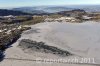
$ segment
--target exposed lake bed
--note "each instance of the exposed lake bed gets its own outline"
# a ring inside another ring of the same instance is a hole
[[[100,47],[99,49],[100,45],[99,46],[100,42],[100,24],[97,22],[92,22],[76,23],[61,23],[57,22],[51,23],[47,22],[45,23],[39,23],[35,25],[31,25],[31,28],[33,29],[28,30],[23,32],[21,37],[17,42],[13,44],[11,48],[9,48],[5,51],[6,57],[4,58],[13,58],[28,59],[45,58],[54,59],[63,58],[61,59],[67,58],[65,59],[75,57],[83,58],[81,57],[90,58],[94,58],[95,62],[98,64],[100,61]],[[59,56],[49,53],[33,52],[29,52],[28,54],[28,51],[33,51],[31,50],[26,50],[26,54],[22,49],[23,48],[18,47],[19,43],[24,39],[27,39],[39,42],[43,41],[46,45],[61,48],[59,49],[65,50],[73,54],[73,56],[65,57]],[[7,63],[6,65],[11,63],[13,66],[15,66],[14,63],[18,63],[20,65],[24,62],[20,61],[22,62],[18,61],[17,61],[10,63],[12,62],[11,61],[4,59],[4,61],[0,62],[0,66],[5,66],[4,62],[5,63]],[[33,62],[29,62],[27,63],[31,63]],[[28,65],[31,66],[31,65],[32,64]],[[71,65],[74,66],[76,65]],[[78,66],[77,64],[76,66]]]

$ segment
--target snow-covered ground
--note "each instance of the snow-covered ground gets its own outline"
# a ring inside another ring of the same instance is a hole
[[[33,28],[30,30],[26,31],[23,33],[21,38],[14,44],[13,44],[11,48],[7,49],[6,53],[5,51],[6,57],[7,58],[14,58],[35,59],[39,57],[42,58],[51,58],[55,59],[59,58],[63,58],[64,57],[60,57],[50,54],[35,53],[30,53],[32,54],[25,53],[18,47],[17,46],[20,40],[23,39],[30,39],[34,41],[36,40],[37,41],[42,41],[46,43],[48,45],[57,47],[63,50],[66,50],[74,54],[73,57],[78,57],[82,58],[80,57],[90,58],[94,58],[95,63],[100,63],[100,23],[94,22],[75,23],[62,23],[54,22],[50,23],[46,22],[45,23],[41,23],[34,25],[30,26]],[[21,66],[21,65],[26,66],[31,66],[36,65],[34,66],[38,65],[37,66],[40,64],[33,63],[28,61],[29,62],[25,61],[13,61],[4,59],[4,61],[0,62],[0,66],[11,66],[10,64],[12,64],[12,66],[16,66],[16,65]],[[44,65],[51,66],[56,66],[54,65],[64,66],[68,65],[69,66],[78,66],[77,64],[71,64],[73,65],[67,64],[60,64],[60,65],[56,63],[50,64],[45,64],[41,63],[40,66],[46,66]],[[82,65],[83,66],[89,66],[87,65]],[[79,66],[82,66],[80,65]]]

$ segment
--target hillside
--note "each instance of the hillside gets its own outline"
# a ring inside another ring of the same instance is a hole
[[[29,14],[24,12],[18,11],[9,10],[5,9],[0,9],[0,16],[4,16],[11,15],[17,16],[18,15],[31,15]]]

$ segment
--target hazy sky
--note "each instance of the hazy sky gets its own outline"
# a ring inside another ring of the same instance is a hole
[[[17,7],[30,6],[34,6],[47,5],[70,5],[83,4],[100,4],[100,0],[0,0],[0,7]]]

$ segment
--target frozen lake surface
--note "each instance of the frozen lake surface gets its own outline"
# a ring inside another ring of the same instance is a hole
[[[32,27],[34,28],[32,29],[36,28],[40,30],[37,30],[41,33],[37,34],[41,36],[39,38],[41,42],[42,41],[48,42],[47,43],[48,45],[55,46],[68,51],[74,54],[85,57],[94,58],[97,60],[98,63],[100,59],[100,23],[95,22],[91,22],[77,23],[57,23],[59,22],[49,23],[48,22],[46,23],[38,24]],[[35,34],[30,34],[31,36]],[[27,38],[29,36],[28,34]],[[33,39],[34,41],[34,38]]]
[[[44,22],[46,23],[41,23],[34,25],[30,26],[32,27],[32,29],[24,32],[21,37],[17,42],[13,44],[11,48],[8,48],[5,52],[5,56],[6,54],[5,58],[9,58],[24,59],[34,59],[32,60],[39,58],[48,58],[53,59],[51,58],[55,59],[60,58],[65,59],[78,57],[76,58],[84,58],[82,57],[89,58],[94,58],[95,63],[96,63],[100,64],[100,23],[94,22],[75,23],[61,23],[55,22],[49,23],[51,22]],[[41,41],[50,46],[54,46],[60,48],[60,49],[69,51],[69,52],[74,54],[73,56],[69,57],[59,57],[55,55],[46,53],[40,53],[36,52],[29,54],[31,53],[25,53],[22,49],[18,47],[19,43],[22,39],[30,39],[34,41],[40,42]],[[15,60],[4,59],[1,63],[0,61],[0,66],[24,66],[22,65],[27,66],[34,66],[32,65],[39,66],[56,66],[54,65],[59,66],[95,66],[97,65],[93,65],[83,64],[85,63],[81,64],[68,64],[54,63],[50,64],[42,63],[39,64],[35,62],[31,61]]]

